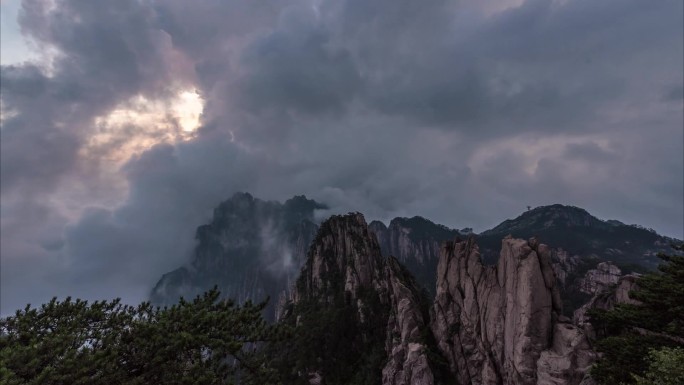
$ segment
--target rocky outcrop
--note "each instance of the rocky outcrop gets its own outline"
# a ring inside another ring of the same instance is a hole
[[[496,266],[484,266],[480,260],[479,250],[474,240],[446,242],[439,260],[437,280],[437,294],[433,308],[431,326],[439,347],[459,384],[579,384],[585,376],[594,356],[583,333],[561,314],[562,306],[549,256],[549,249],[535,240],[526,241],[508,237],[503,240],[500,257]]]
[[[579,256],[570,254],[566,251],[560,248],[556,249],[552,249],[551,252],[552,267],[555,275],[557,284],[563,288],[570,286],[574,282],[571,282],[575,272],[578,270],[582,262],[581,258]]]
[[[595,268],[588,271],[583,278],[579,280],[577,287],[581,292],[592,295],[602,291],[613,285],[617,284],[622,274],[621,269],[610,262],[601,262]]]
[[[369,229],[376,235],[383,256],[395,256],[414,276],[421,287],[426,290],[434,297],[436,271],[441,245],[445,241],[451,239],[462,232],[432,222],[424,218],[416,216],[411,218],[403,218],[399,217],[392,220],[388,227],[378,221],[374,221],[369,224]],[[465,229],[461,231],[472,231],[472,229]]]
[[[420,264],[425,264],[433,260],[437,263],[441,243],[459,234],[458,230],[450,229],[442,225],[436,224],[422,217],[415,217],[411,218],[396,218],[391,221],[389,226],[385,227],[383,223],[374,220],[369,227],[376,235],[383,254],[395,256],[403,265],[412,260]]]
[[[409,273],[394,257],[382,257],[376,237],[370,232],[362,215],[357,213],[343,216],[334,216],[322,224],[309,253],[284,314],[284,321],[302,316],[298,306],[315,304],[319,308],[351,308],[355,315],[353,330],[364,331],[366,325],[381,324],[384,333],[381,337],[369,335],[339,336],[343,339],[358,339],[363,349],[358,355],[375,349],[372,341],[377,340],[385,352],[384,366],[376,369],[382,372],[382,385],[433,385],[434,378],[428,359],[424,333],[427,329],[419,288]],[[324,382],[327,375],[319,366],[324,367],[319,360],[310,363],[307,372],[315,374]]]
[[[620,276],[615,284],[611,285],[606,285],[600,290],[596,291],[594,296],[585,304],[575,311],[573,318],[574,322],[585,330],[588,335],[594,335],[587,312],[592,309],[598,309],[609,310],[618,304],[638,304],[640,302],[629,297],[629,292],[637,289],[637,282],[640,276],[639,274],[630,274],[628,275]]]
[[[382,371],[382,385],[428,385],[434,383],[434,376],[428,360],[427,347],[423,337],[427,324],[421,311],[419,289],[396,259],[389,257],[386,273],[389,282],[388,290],[390,305],[390,314],[387,324],[387,336],[385,346],[388,356],[388,360]]]
[[[223,296],[241,302],[247,301],[260,302],[271,298],[264,312],[265,318],[272,320],[276,318],[276,302],[282,292],[293,283],[304,261],[304,257],[318,227],[314,220],[314,211],[326,207],[301,195],[284,202],[264,201],[245,193],[238,193],[228,200],[221,203],[214,211],[212,221],[198,228],[196,234],[197,244],[189,264],[164,275],[153,288],[150,298],[155,305],[166,305],[176,303],[180,297],[191,298],[217,285]]]
[[[386,259],[381,256],[380,251],[376,238],[369,233],[363,214],[357,213],[343,216],[333,216],[322,224],[310,249],[305,263],[296,284],[296,289],[292,296],[292,302],[296,304],[306,299],[315,300],[319,302],[332,303],[335,296],[344,293],[350,295],[355,300],[360,289],[372,289],[386,292],[388,284],[385,275]]]

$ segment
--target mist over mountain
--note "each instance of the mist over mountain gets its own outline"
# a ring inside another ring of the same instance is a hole
[[[479,232],[517,215],[528,205],[537,206],[559,202],[585,208],[595,215],[654,228],[661,234],[681,238],[684,224],[683,135],[683,5],[681,1],[606,0],[602,2],[514,0],[408,2],[336,0],[117,1],[104,4],[70,0],[2,0],[2,13],[0,183],[2,194],[1,227],[0,312],[72,294],[93,299],[120,296],[135,303],[150,293],[147,285],[158,272],[179,266],[193,250],[194,228],[211,220],[212,208],[239,190],[282,202],[299,193],[329,205],[335,214],[358,211],[389,226],[392,218],[420,216],[453,228],[473,227]]]
[[[679,288],[666,273],[657,278],[660,251],[680,256],[669,248],[684,239],[684,3],[680,0],[439,0],[426,2],[387,0],[0,0],[0,318],[23,308],[69,297],[87,301],[120,298],[122,304],[168,306],[217,286],[222,300],[269,302],[249,315],[296,329],[303,323],[318,335],[314,340],[301,333],[292,346],[326,345],[330,352],[305,349],[277,369],[295,384],[433,385],[444,383],[505,385],[580,385],[594,356],[593,343],[614,331],[612,319],[627,323],[638,313],[647,329],[654,313],[659,323],[651,332],[665,334],[677,329]],[[628,295],[643,275],[657,283],[646,296],[670,299],[644,311],[614,316],[625,305],[637,305]],[[648,344],[631,342],[614,350],[639,359],[624,361],[644,375]],[[37,360],[14,355],[18,368],[51,369]],[[591,326],[595,313],[607,313],[603,326]],[[344,347],[344,366],[330,353]],[[632,381],[627,371],[615,384]],[[25,349],[54,350],[27,343]]]
[[[386,227],[381,221],[371,221],[367,228],[376,239],[380,253],[385,257],[393,257],[415,277],[416,286],[431,299],[436,295],[438,262],[444,242],[475,237],[483,264],[496,265],[501,249],[501,239],[510,236],[526,239],[535,238],[549,245],[548,252],[557,280],[557,286],[564,304],[563,314],[572,317],[573,312],[591,298],[598,290],[589,288],[584,275],[606,262],[621,274],[653,270],[658,263],[657,253],[671,251],[669,246],[677,241],[636,225],[625,225],[615,220],[600,220],[581,208],[557,204],[530,209],[514,219],[507,219],[492,229],[476,234],[469,228],[454,230],[421,217],[395,218]],[[262,200],[247,193],[238,193],[215,208],[211,223],[198,227],[196,234],[196,247],[187,265],[163,275],[153,288],[150,298],[154,304],[173,304],[182,296],[190,298],[217,285],[225,297],[242,302],[249,300],[255,302],[270,299],[265,315],[271,321],[279,316],[303,265],[312,240],[318,231],[318,218],[328,212],[326,205],[298,195],[282,203]]]
[[[163,275],[153,288],[150,299],[154,304],[161,305],[173,304],[181,297],[192,298],[216,286],[225,297],[241,302],[249,301],[258,302],[271,298],[266,311],[270,320],[274,318],[278,295],[292,284],[297,276],[307,250],[317,230],[315,219],[315,210],[324,210],[328,207],[302,196],[296,196],[282,203],[257,199],[247,193],[237,193],[216,208],[211,223],[198,227],[196,234],[197,245],[188,264]]]

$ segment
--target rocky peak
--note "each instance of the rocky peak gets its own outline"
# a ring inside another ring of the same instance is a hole
[[[304,257],[317,228],[314,218],[314,210],[326,207],[303,196],[297,196],[283,203],[260,200],[247,193],[236,193],[229,199],[221,203],[215,208],[210,222],[197,228],[196,234],[197,244],[188,264],[164,275],[155,286],[150,297],[154,304],[174,304],[181,296],[192,297],[217,285],[224,296],[240,302],[248,300],[258,302],[272,298],[264,312],[267,319],[275,319],[275,300],[294,280],[304,261]]]
[[[509,233],[524,229],[564,228],[575,227],[592,227],[603,228],[611,226],[590,214],[585,210],[579,207],[557,204],[546,206],[540,206],[523,213],[515,219],[510,219],[503,222],[494,228],[484,233]]]
[[[344,314],[355,314],[353,325],[345,324],[346,331],[354,330],[352,335],[337,336],[344,346],[351,343],[361,356],[379,350],[384,352],[385,358],[377,362],[377,375],[384,385],[430,385],[434,383],[432,370],[429,365],[424,335],[428,329],[424,314],[426,309],[417,285],[410,274],[395,258],[382,256],[377,240],[360,213],[352,213],[347,215],[333,216],[321,224],[317,235],[310,248],[304,265],[282,321],[295,320],[296,327],[306,327],[328,312],[337,312],[343,309]],[[311,374],[309,378],[323,381],[335,375],[328,365],[326,351],[314,361],[307,363],[305,372]],[[321,336],[302,329],[308,338],[321,339],[321,345],[330,335]],[[350,376],[359,368],[351,367],[347,369]]]
[[[363,216],[360,212],[346,215],[333,216],[322,224],[314,241],[310,248],[308,257],[298,280],[294,300],[296,302],[303,298],[324,297],[337,294],[341,288],[354,299],[358,290],[373,288],[386,284],[380,277],[385,265],[385,260],[382,256],[376,238],[369,231]]]
[[[593,336],[594,332],[590,322],[587,312],[592,309],[598,309],[609,310],[613,308],[618,304],[640,304],[637,300],[632,299],[629,295],[630,292],[637,289],[637,284],[640,274],[629,274],[620,276],[610,275],[610,282],[615,281],[611,284],[604,284],[596,285],[592,297],[589,301],[574,312],[573,318],[574,322],[585,330],[588,335]],[[585,281],[590,281],[593,279],[588,272]]]
[[[580,384],[594,358],[586,337],[561,314],[560,298],[549,256],[549,248],[532,238],[528,241],[507,237],[502,241],[500,258],[495,266],[484,266],[480,260],[479,249],[473,238],[448,242],[443,247],[438,266],[437,295],[433,306],[431,326],[441,351],[446,358],[453,374],[461,384]]]
[[[436,224],[422,217],[417,216],[410,218],[394,218],[387,227],[381,222],[375,221],[368,226],[376,235],[383,255],[387,256],[391,255],[395,257],[412,272],[423,289],[427,290],[434,297],[435,277],[441,243],[456,236],[459,232],[442,225]]]
[[[581,292],[592,295],[604,290],[611,286],[617,284],[622,274],[622,270],[611,262],[601,262],[595,268],[588,271],[583,278],[579,280],[578,287]]]

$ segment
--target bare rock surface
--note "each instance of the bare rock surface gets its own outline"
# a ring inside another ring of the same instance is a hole
[[[573,318],[574,323],[583,328],[591,335],[593,331],[589,322],[589,318],[586,313],[592,309],[598,309],[609,310],[618,304],[638,304],[640,302],[629,297],[629,292],[637,289],[637,281],[640,276],[639,274],[630,274],[619,277],[615,285],[602,287],[602,290],[596,292],[594,296],[584,305],[575,311]]]
[[[438,263],[437,294],[432,311],[431,326],[438,344],[459,384],[580,384],[594,356],[583,332],[571,324],[560,322],[561,306],[559,292],[555,284],[555,276],[549,257],[549,249],[532,238],[528,241],[507,237],[502,242],[501,254],[496,266],[483,266],[477,246],[472,238],[465,241],[446,242]]]
[[[434,383],[434,377],[428,361],[427,349],[422,332],[427,326],[419,305],[420,301],[418,297],[419,289],[411,279],[407,279],[405,270],[395,258],[389,258],[386,273],[388,278],[389,298],[391,308],[387,326],[386,352],[388,353],[388,361],[382,371],[383,385],[430,385]]]
[[[423,333],[428,327],[421,310],[420,291],[412,276],[394,257],[382,257],[377,239],[369,229],[362,214],[355,213],[342,216],[334,216],[322,224],[292,293],[290,303],[294,305],[302,301],[315,301],[324,305],[332,303],[334,298],[341,293],[357,306],[357,322],[362,323],[379,321],[386,325],[384,347],[388,358],[382,370],[382,385],[434,385],[434,377],[428,359]],[[368,304],[363,302],[361,293],[374,290],[378,295],[383,311],[378,313],[363,311]],[[387,314],[385,320],[370,319],[381,314]],[[325,382],[325,373],[319,373],[321,381]]]
[[[456,230],[432,222],[422,217],[404,218],[399,217],[393,219],[387,227],[380,221],[374,221],[369,224],[369,229],[376,235],[383,255],[396,257],[414,276],[417,282],[434,297],[436,270],[442,243],[470,229]]]
[[[271,298],[264,310],[264,315],[267,320],[277,319],[276,300],[296,278],[303,263],[306,252],[317,231],[313,211],[327,207],[303,196],[296,196],[283,203],[258,199],[247,193],[238,193],[216,207],[210,222],[197,228],[196,235],[197,243],[188,264],[163,275],[154,287],[150,295],[150,301],[156,305],[171,305],[176,303],[181,296],[190,299],[216,286],[225,298],[230,298],[240,303],[247,301],[258,302]]]
[[[578,284],[579,290],[587,294],[595,294],[602,291],[611,286],[617,284],[622,274],[622,270],[611,262],[601,262],[595,268],[588,271]]]

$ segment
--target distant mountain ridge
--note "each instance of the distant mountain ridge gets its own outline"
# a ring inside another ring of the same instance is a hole
[[[443,225],[435,223],[423,217],[417,216],[410,218],[397,217],[391,220],[389,226],[385,226],[382,222],[372,221],[369,225],[369,229],[376,235],[383,255],[395,257],[412,272],[418,283],[433,297],[435,293],[435,277],[441,244],[459,235],[468,235],[471,229],[457,230],[451,229]]]
[[[571,254],[594,257],[601,261],[611,261],[623,267],[635,265],[654,270],[660,262],[657,256],[658,252],[669,252],[671,244],[679,240],[659,235],[651,229],[636,225],[628,225],[616,220],[601,220],[579,207],[555,204],[535,208],[523,213],[516,218],[506,220],[497,226],[478,235],[478,243],[482,250],[483,257],[486,262],[493,263],[498,253],[498,240],[507,235],[522,238],[536,237],[552,247],[562,249]]]
[[[314,218],[314,211],[328,207],[303,196],[296,196],[282,203],[257,199],[247,193],[238,193],[215,208],[211,223],[197,227],[196,233],[197,245],[189,264],[163,275],[153,288],[150,298],[154,304],[161,305],[176,303],[181,295],[188,299],[217,285],[223,295],[241,302],[249,300],[259,302],[271,297],[265,314],[268,319],[274,319],[277,295],[288,287],[297,276],[311,242],[318,228]]]
[[[164,275],[150,294],[154,304],[173,304],[181,294],[187,298],[218,285],[224,296],[240,302],[249,300],[258,302],[270,297],[264,316],[288,326],[294,334],[286,343],[273,347],[274,366],[285,375],[284,383],[336,384],[367,383],[387,385],[507,384],[520,385],[546,384],[569,385],[591,384],[587,371],[596,357],[585,315],[589,308],[607,308],[620,301],[607,296],[617,282],[626,282],[623,274],[655,267],[658,252],[672,252],[670,245],[678,240],[661,236],[649,229],[612,220],[600,220],[581,208],[561,205],[539,206],[478,235],[470,229],[454,230],[421,217],[391,219],[388,226],[376,220],[368,224],[362,214],[333,215],[318,225],[314,213],[327,206],[299,195],[283,203],[263,201],[246,193],[239,193],[217,206],[211,222],[197,228],[197,246],[189,264]]]
[[[477,236],[477,242],[480,247],[481,257],[486,264],[495,264],[498,258],[500,239],[508,235],[523,239],[535,237],[549,246],[549,252],[563,303],[563,314],[572,317],[574,311],[585,304],[593,294],[586,289],[586,275],[602,266],[612,266],[621,274],[639,273],[656,269],[661,262],[657,253],[672,253],[671,244],[682,242],[675,239],[659,235],[651,229],[636,225],[628,225],[616,220],[601,220],[579,207],[555,204],[535,208],[525,212],[513,219],[506,220],[492,229],[483,232]]]
[[[419,286],[431,297],[435,295],[437,266],[442,243],[459,238],[476,237],[484,264],[495,264],[500,254],[501,239],[509,235],[524,239],[535,237],[549,246],[551,257],[568,315],[589,298],[581,289],[584,274],[602,262],[612,262],[625,273],[654,269],[659,263],[657,252],[670,252],[670,244],[676,240],[658,235],[653,230],[612,220],[600,220],[581,208],[556,204],[532,209],[477,235],[469,228],[455,230],[422,217],[394,218],[388,225],[374,220],[367,227],[376,237],[383,257],[393,256],[411,272]],[[272,320],[278,317],[278,309],[299,273],[318,228],[314,215],[316,210],[328,209],[325,205],[298,195],[285,202],[264,201],[245,193],[238,193],[215,208],[212,222],[198,227],[196,234],[197,246],[188,264],[166,274],[157,282],[150,296],[152,303],[160,305],[175,303],[180,296],[191,297],[217,285],[224,295],[240,302],[249,300],[258,302],[271,297],[265,316]]]

